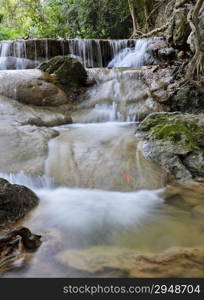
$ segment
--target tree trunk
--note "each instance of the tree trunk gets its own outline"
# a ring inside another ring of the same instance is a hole
[[[144,0],[144,6],[145,20],[145,32],[147,33],[149,31],[148,20],[148,13],[149,15],[148,10],[147,0]]]
[[[136,8],[135,10],[134,0],[128,0],[129,6],[130,11],[133,23],[133,36],[137,31],[139,26],[138,25],[136,14]]]

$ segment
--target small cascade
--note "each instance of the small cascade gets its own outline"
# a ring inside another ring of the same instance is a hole
[[[5,57],[10,56],[11,48],[12,43],[10,42],[2,42],[4,43],[0,43],[0,57]]]
[[[70,55],[77,57],[79,57],[85,67],[91,68],[96,67],[103,67],[102,54],[102,53],[100,45],[99,40],[88,40],[90,39],[85,40],[75,39],[77,40],[72,40],[68,41]]]
[[[74,57],[82,62],[86,68],[119,67],[128,67],[139,66],[147,64],[151,64],[155,62],[151,54],[151,44],[153,43],[153,39],[132,40],[108,40],[86,39],[72,39],[68,40],[60,39],[34,39],[30,40],[5,41],[0,42],[0,69],[22,69],[27,68],[27,69],[36,67],[39,63],[59,55]]]
[[[76,111],[72,114],[73,122],[78,123],[89,123],[113,121],[124,122],[137,122],[150,113],[156,111],[160,111],[160,104],[154,101],[151,95],[150,88],[145,78],[148,76],[148,70],[146,67],[142,68],[134,67],[136,68],[121,68],[123,69],[115,68],[110,69],[106,68],[101,69],[93,68],[88,70],[89,78],[91,80],[95,80],[96,84],[87,90],[87,92],[80,97],[80,102]]]
[[[151,45],[151,40],[147,39],[143,39],[135,41],[135,47],[133,48],[128,47],[124,47],[124,49],[120,51],[115,51],[115,54],[113,60],[107,66],[113,68],[118,67],[133,67],[146,65],[150,65],[156,62],[149,51],[148,52],[150,43]]]
[[[20,41],[6,42],[1,42],[0,45],[0,70],[24,69],[28,69],[35,68],[39,63],[36,58],[33,60],[28,59],[27,54],[27,45],[25,40],[18,40]]]

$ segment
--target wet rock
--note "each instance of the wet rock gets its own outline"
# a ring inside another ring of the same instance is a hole
[[[1,108],[0,113],[0,145],[1,151],[0,160],[1,172],[8,173],[14,173],[22,171],[29,172],[33,175],[42,175],[44,172],[44,161],[46,160],[48,153],[48,143],[50,139],[56,137],[58,134],[57,130],[48,127],[55,126],[71,123],[70,111],[71,109],[69,105],[63,105],[56,107],[50,107],[27,105],[6,97],[0,95],[0,104]],[[15,150],[20,148],[20,151]]]
[[[29,189],[27,187],[13,184],[10,184],[7,180],[3,179],[0,179],[0,210],[1,214],[0,225],[6,224],[8,222],[15,222],[26,215],[26,213],[27,213],[39,203],[39,200],[35,193],[33,192]]]
[[[7,56],[9,57],[0,57],[0,70],[6,70],[23,69],[34,69],[39,63],[40,62],[24,58],[19,58],[11,56]]]
[[[22,171],[27,172],[33,175],[42,175],[44,172],[44,162],[47,157],[48,151],[48,143],[50,139],[58,135],[57,131],[49,128],[33,126],[29,125],[20,126],[4,124],[5,123],[1,122],[0,131],[0,141],[1,153],[0,160],[1,172],[8,173],[16,173]]]
[[[83,94],[78,98],[79,102],[75,107],[75,111],[72,115],[74,123],[80,122],[84,123],[91,122],[97,122],[112,121],[118,118],[122,121],[131,120],[141,120],[151,113],[161,111],[168,111],[169,109],[168,103],[173,91],[171,82],[172,78],[171,73],[175,66],[164,67],[157,65],[155,66],[146,66],[131,68],[111,69],[93,69],[87,71],[91,80],[95,79],[97,83],[91,87]]]
[[[32,234],[30,230],[28,228],[24,227],[19,227],[5,233],[2,235],[0,235],[0,273],[3,273],[8,270],[17,267],[19,264],[19,262],[21,266],[26,257],[26,252],[27,250],[32,251],[37,249],[41,244],[41,237],[40,235]]]
[[[164,168],[168,169],[174,176],[178,180],[187,180],[197,176],[203,176],[203,169],[204,125],[204,115],[195,115],[175,113],[155,113],[148,116],[139,126],[137,131],[137,135],[144,139],[143,150],[145,157],[151,159]],[[195,157],[200,158],[197,162]]]
[[[204,205],[204,186],[199,184],[196,184],[192,182],[180,183],[177,182],[166,188],[164,192],[162,192],[162,196],[169,205],[173,205],[180,208],[190,210],[188,209],[192,209],[194,210],[197,206],[199,207]]]
[[[79,88],[80,88],[86,85],[87,77],[87,73],[82,64],[77,60],[71,57],[57,56],[39,66],[39,69],[50,74],[55,75],[57,79],[62,86],[63,88],[68,94],[73,93],[79,93]]]
[[[173,61],[171,60],[175,59],[176,53],[175,49],[171,47],[167,47],[169,48],[160,49],[158,52],[158,57],[160,61]]]
[[[199,206],[195,206],[193,211],[202,215],[204,215],[204,205],[197,205]]]
[[[92,276],[98,276],[103,277],[107,276],[107,270],[112,270],[112,276],[114,273],[114,269],[117,273],[126,273],[127,277],[141,278],[142,277],[190,277],[200,277],[204,276],[204,271],[203,267],[204,261],[204,248],[172,248],[162,253],[156,255],[154,254],[140,253],[133,250],[107,247],[94,247],[87,250],[70,250],[59,253],[56,258],[61,264],[65,265],[69,268],[70,266],[81,271],[87,271]]]
[[[68,103],[68,99],[64,91],[57,86],[55,81],[52,77],[45,74],[39,70],[15,70],[11,71],[0,71],[0,95],[6,96],[6,97],[14,99],[22,103],[35,105],[38,106],[57,106]]]

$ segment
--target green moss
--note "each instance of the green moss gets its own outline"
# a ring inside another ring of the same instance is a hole
[[[174,145],[182,148],[188,151],[197,150],[201,150],[204,146],[204,130],[199,127],[196,123],[192,122],[188,122],[179,118],[177,114],[154,114],[149,117],[141,123],[139,129],[145,131],[149,131],[149,137],[154,139],[170,141]]]
[[[50,74],[55,74],[58,79],[60,83],[68,87],[79,87],[83,85],[86,82],[87,78],[87,73],[82,64],[74,58],[61,56],[57,56],[44,63],[39,66],[39,69]]]

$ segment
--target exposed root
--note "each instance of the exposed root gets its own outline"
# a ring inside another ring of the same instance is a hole
[[[199,14],[202,9],[204,2],[204,0],[198,0],[195,6],[189,13],[188,16],[188,21],[191,27],[193,33],[195,37],[195,53],[192,59],[189,64],[187,71],[187,78],[193,82],[199,82],[199,85],[202,86],[204,74],[204,39],[200,32],[199,23]]]

